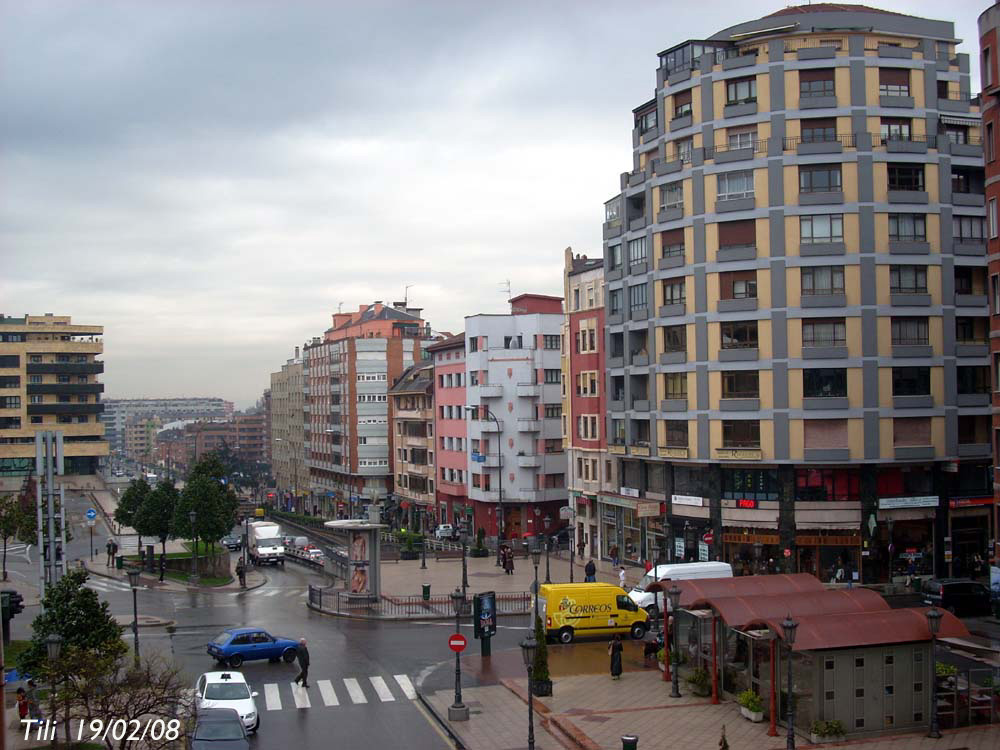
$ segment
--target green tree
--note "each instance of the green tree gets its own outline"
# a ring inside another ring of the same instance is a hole
[[[180,494],[172,480],[163,479],[150,492],[135,514],[133,520],[133,526],[139,535],[159,538],[163,551],[165,555],[165,543],[170,535],[176,508]]]
[[[178,499],[174,512],[171,532],[174,538],[193,539],[195,535],[201,540],[207,542],[213,555],[215,543],[222,537],[230,532],[235,524],[239,502],[232,488],[221,481],[226,477],[223,465],[217,456],[209,454],[194,466],[188,476],[185,486]],[[195,523],[192,529],[189,516],[192,509],[195,513]]]
[[[136,515],[146,500],[152,489],[144,476],[132,481],[122,495],[115,510],[114,519],[120,526],[135,528]],[[136,529],[138,536],[138,549],[142,548],[142,534]]]
[[[534,658],[533,670],[531,676],[533,680],[542,681],[546,681],[550,680],[550,676],[547,656],[546,633],[540,616],[536,616],[535,621],[535,638],[537,646]]]
[[[129,650],[121,637],[122,629],[111,614],[108,603],[99,600],[96,592],[83,586],[88,576],[84,570],[74,569],[46,589],[42,604],[44,609],[33,621],[30,645],[21,655],[18,665],[21,671],[43,679],[54,674],[60,678],[80,669],[88,662],[112,662]],[[48,659],[46,639],[50,634],[57,634],[63,638],[62,652],[58,663],[53,668]]]
[[[3,545],[2,558],[2,577],[4,581],[9,580],[6,565],[8,541],[13,538],[25,543],[30,543],[37,538],[37,521],[35,515],[25,508],[18,497],[7,495],[0,498],[0,536]]]

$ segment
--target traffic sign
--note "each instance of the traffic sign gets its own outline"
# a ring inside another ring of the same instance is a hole
[[[87,526],[90,527],[94,527],[96,523],[96,519],[87,519]]]
[[[568,520],[573,518],[575,514],[573,508],[569,506],[561,506],[559,512],[560,518]]]
[[[93,508],[89,508],[86,512],[86,518],[89,520],[94,520],[97,516],[97,511]]]
[[[709,530],[704,533],[702,537],[702,541],[707,544],[712,544],[714,540],[714,532],[711,530]]]
[[[467,645],[467,640],[465,636],[459,633],[449,635],[448,644],[450,649],[457,653],[464,651]]]

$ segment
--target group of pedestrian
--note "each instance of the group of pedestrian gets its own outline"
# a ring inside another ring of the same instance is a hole
[[[500,551],[501,565],[506,575],[514,575],[514,556],[513,549],[507,545],[502,545]]]
[[[43,719],[42,713],[38,702],[37,689],[34,680],[29,679],[27,682],[27,690],[22,687],[18,688],[16,692],[16,703],[20,720],[41,723]]]

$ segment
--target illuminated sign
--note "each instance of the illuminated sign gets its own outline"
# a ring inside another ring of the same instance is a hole
[[[741,509],[758,509],[758,502],[756,499],[744,498],[739,498],[735,500],[736,508]]]

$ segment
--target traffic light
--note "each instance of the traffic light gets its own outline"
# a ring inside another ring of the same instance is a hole
[[[16,615],[24,611],[24,607],[23,603],[24,599],[22,595],[16,591],[8,591],[9,597],[9,609],[10,617],[12,618]]]
[[[9,621],[16,615],[24,611],[23,600],[23,596],[15,590],[8,589],[0,591],[0,605],[2,605],[2,636],[4,645],[9,645],[10,639],[10,630]]]

